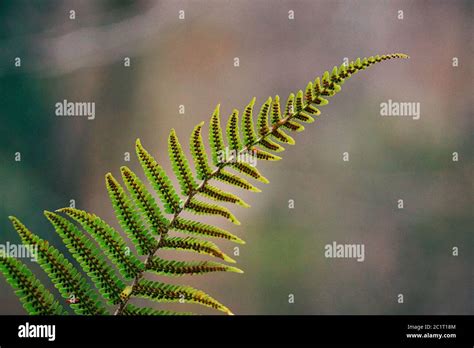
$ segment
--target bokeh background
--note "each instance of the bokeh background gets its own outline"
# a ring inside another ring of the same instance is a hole
[[[261,104],[269,95],[279,94],[283,99],[344,59],[381,53],[403,52],[412,56],[410,60],[396,60],[375,66],[351,79],[323,110],[323,116],[296,137],[297,144],[283,153],[284,161],[257,165],[270,181],[259,194],[242,193],[242,197],[252,205],[252,209],[232,208],[243,224],[238,228],[218,219],[207,219],[247,240],[236,260],[245,273],[241,275],[232,273],[180,278],[175,281],[202,288],[240,314],[473,314],[473,152],[472,67],[473,1],[249,1],[1,1],[0,6],[0,183],[0,242],[20,243],[8,220],[8,215],[15,215],[35,232],[61,248],[61,243],[42,213],[68,205],[73,198],[78,208],[93,211],[117,227],[104,185],[104,174],[110,171],[119,177],[119,166],[126,164],[139,172],[133,148],[136,137],[170,170],[166,142],[169,130],[174,127],[184,145],[194,125],[208,118],[219,101],[224,119],[234,107],[242,109],[254,95]],[[380,103],[388,100],[421,102],[421,120],[380,117]],[[54,103],[64,100],[96,102],[96,119],[55,117]],[[325,243],[365,243],[365,261],[323,258]],[[0,281],[0,314],[25,313],[3,277]],[[223,250],[233,255],[233,243],[219,243]],[[191,305],[185,309],[211,314],[215,312]],[[14,67],[14,57],[22,57],[22,68]],[[342,152],[350,152],[350,162],[342,162]],[[404,199],[405,209],[397,210],[397,199]],[[124,152],[132,153],[132,162],[124,162]],[[14,162],[14,152],[21,152],[22,162]],[[69,10],[76,10],[76,20],[69,20]],[[131,57],[131,67],[124,67],[124,57]],[[452,152],[459,152],[459,162],[452,162]],[[295,304],[288,303],[288,294],[295,294]],[[404,294],[404,304],[397,303],[397,294]],[[179,10],[185,10],[185,20],[178,20]],[[459,247],[459,256],[452,256],[452,247]],[[459,59],[459,67],[452,67],[453,56]],[[287,208],[290,198],[296,203],[294,209]],[[404,11],[404,20],[397,19],[399,9]],[[185,105],[185,114],[179,114],[178,105]],[[288,20],[289,11],[294,10],[295,20]],[[240,59],[240,67],[233,66],[235,56]],[[45,279],[38,265],[30,265]]]

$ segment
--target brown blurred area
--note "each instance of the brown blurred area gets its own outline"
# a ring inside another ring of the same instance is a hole
[[[59,246],[60,242],[42,215],[43,209],[53,210],[69,204],[74,198],[78,208],[93,211],[118,228],[104,185],[104,174],[110,171],[119,178],[119,166],[127,165],[141,173],[133,151],[136,137],[172,173],[167,154],[167,136],[174,127],[188,155],[189,134],[197,123],[208,120],[216,104],[220,102],[223,121],[235,107],[241,111],[254,95],[259,106],[269,96],[279,95],[283,99],[306,86],[308,81],[348,59],[402,51],[412,58],[385,62],[352,77],[322,111],[322,115],[302,133],[295,134],[296,146],[288,146],[279,163],[258,163],[258,169],[271,181],[257,194],[230,189],[252,205],[250,209],[231,207],[243,225],[237,227],[215,218],[198,219],[224,227],[246,240],[236,260],[245,273],[241,275],[232,273],[178,278],[176,282],[204,289],[238,314],[473,314],[473,208],[472,1],[276,1],[266,0],[208,1],[47,1],[29,6],[27,1],[0,5],[0,66],[2,118],[0,232],[1,239],[19,242],[6,216],[15,215],[34,231]],[[57,118],[54,114],[54,103],[64,100],[96,102],[96,120]],[[365,262],[324,258],[324,244],[333,243],[365,243]],[[421,119],[380,117],[380,103],[389,100],[421,103]],[[9,285],[0,280],[0,314],[24,313]],[[15,69],[12,63],[15,56],[22,56],[22,69]],[[219,242],[223,250],[232,255],[235,245]],[[192,306],[186,309],[212,315],[216,312]],[[13,162],[13,153],[23,152],[22,164]],[[180,305],[156,305],[160,308],[181,309]],[[132,162],[124,162],[124,152],[131,152]],[[405,209],[397,209],[397,199],[404,199]],[[351,154],[349,163],[342,160],[343,151]],[[76,20],[68,19],[70,9],[76,10]],[[130,57],[131,67],[123,67],[124,57]],[[459,162],[452,162],[452,152],[459,152]],[[288,304],[288,294],[294,294],[296,303]],[[404,294],[404,304],[397,303],[397,294]],[[288,209],[288,200],[295,200],[295,209]],[[452,247],[459,247],[459,256],[452,256]],[[179,10],[185,10],[185,20],[178,19]],[[459,67],[452,66],[453,56],[459,59]],[[179,105],[185,105],[185,114],[178,114]],[[294,10],[295,20],[288,20],[289,11]],[[239,57],[240,67],[234,67],[234,57]],[[403,11],[403,21],[397,18],[399,9]]]

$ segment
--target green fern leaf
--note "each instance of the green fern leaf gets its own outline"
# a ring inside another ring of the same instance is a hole
[[[227,202],[237,204],[243,207],[251,207],[247,203],[237,196],[231,193],[222,190],[218,188],[207,183],[199,192],[199,194],[215,201]]]
[[[339,74],[338,68],[339,67],[335,66],[332,71],[331,76],[331,81],[335,83],[340,85],[341,84],[345,81],[344,80]]]
[[[188,161],[185,155],[179,142],[178,138],[174,129],[172,129],[169,136],[168,141],[168,149],[173,170],[177,177],[180,184],[182,194],[186,196],[190,194],[197,188],[197,184],[194,179],[191,171],[189,165]]]
[[[302,90],[299,90],[296,95],[294,103],[294,110],[293,115],[294,117],[303,111],[304,98]]]
[[[271,121],[272,125],[279,125],[282,119],[281,113],[280,98],[278,95],[276,95],[271,104]]]
[[[242,244],[246,243],[241,239],[227,231],[217,227],[196,221],[189,220],[179,217],[174,220],[171,230],[178,231],[184,233],[199,235],[207,237],[220,238],[226,239],[235,242]]]
[[[235,224],[240,226],[240,223],[236,217],[226,208],[215,204],[211,204],[204,202],[198,200],[194,198],[192,198],[185,207],[185,210],[189,211],[197,215],[210,215],[221,216],[225,218]]]
[[[186,251],[213,256],[221,259],[227,262],[235,263],[235,261],[224,253],[213,243],[209,241],[205,241],[190,237],[180,238],[182,237],[168,237],[161,240],[160,245],[161,249],[169,249]]]
[[[107,190],[116,214],[116,216],[121,226],[134,244],[137,250],[140,255],[149,255],[156,247],[156,241],[144,227],[143,223],[131,202],[121,186],[111,173],[106,174],[106,182]]]
[[[258,133],[261,137],[262,136],[269,132],[268,115],[271,103],[272,103],[272,99],[273,98],[269,97],[262,106],[259,113],[257,119],[257,123]]]
[[[117,267],[122,275],[127,279],[132,279],[144,269],[144,264],[135,257],[133,253],[128,252],[129,248],[116,230],[94,214],[91,214],[84,211],[73,208],[63,208],[58,210],[58,212],[66,213],[70,217],[79,223],[97,242],[108,257]]]
[[[136,140],[136,150],[137,156],[144,171],[146,176],[159,196],[164,206],[165,213],[176,214],[180,209],[181,201],[170,180],[161,166],[156,161],[146,150],[142,145],[139,139]]]
[[[272,161],[278,161],[282,159],[281,157],[265,151],[257,148],[253,146],[252,150],[256,155],[257,159],[261,160]]]
[[[84,271],[91,279],[104,298],[111,304],[118,304],[120,301],[120,293],[125,286],[118,278],[112,269],[100,256],[99,250],[93,245],[91,241],[84,236],[81,231],[66,219],[52,212],[45,211],[45,215],[54,227],[58,234],[60,235],[69,251],[79,263]]]
[[[263,183],[267,184],[269,183],[268,179],[263,176],[258,170],[257,168],[245,162],[237,162],[229,164],[229,166],[237,171],[255,179]]]
[[[191,275],[195,274],[200,275],[213,272],[228,272],[243,273],[240,269],[220,263],[207,261],[191,262],[183,261],[165,260],[158,257],[155,257],[148,262],[148,269],[161,275],[170,276],[174,276]]]
[[[193,157],[197,174],[197,179],[204,180],[211,174],[212,170],[209,165],[207,154],[204,145],[201,132],[202,132],[203,121],[194,128],[191,136],[190,143],[190,147],[191,153]]]
[[[236,175],[230,173],[224,170],[220,170],[219,173],[216,174],[214,178],[219,181],[244,189],[255,192],[261,192],[261,190],[251,184],[246,180]]]
[[[0,255],[0,271],[5,277],[7,281],[12,287],[27,311],[29,315],[66,315],[67,313],[65,309],[56,301],[53,296],[36,277],[26,265],[14,258],[6,257]]]
[[[169,221],[163,217],[162,213],[155,200],[142,182],[135,173],[125,166],[120,167],[122,178],[127,187],[128,191],[131,193],[135,203],[146,218],[148,224],[154,233],[159,235],[161,233],[166,231]]]
[[[229,309],[214,299],[204,292],[191,287],[167,284],[159,282],[155,282],[144,279],[141,279],[131,294],[136,297],[150,299],[157,302],[171,302],[194,303],[213,308],[231,315],[232,313]]]
[[[281,152],[285,150],[282,146],[268,139],[263,139],[259,141],[259,146],[260,146],[266,149],[276,152]]]
[[[54,247],[31,232],[16,218],[11,216],[10,219],[15,229],[22,239],[23,243],[37,248],[37,253],[36,258],[39,264],[43,269],[64,298],[70,298],[72,295],[80,301],[69,305],[78,314],[94,315],[106,314],[106,310],[102,303],[97,300],[97,296],[92,290],[86,280],[60,252]]]
[[[253,119],[253,109],[256,99],[254,97],[246,107],[244,111],[241,124],[243,137],[245,146],[248,146],[255,143],[257,139],[257,135],[254,128]]]
[[[213,163],[217,166],[222,165],[222,161],[221,157],[224,150],[225,145],[224,144],[220,122],[220,105],[217,105],[211,118],[209,129],[209,139],[211,150]]]
[[[234,109],[231,115],[228,120],[226,130],[229,147],[231,150],[235,150],[237,151],[241,149],[241,143],[238,122],[238,117],[239,113],[238,110]]]
[[[300,124],[291,120],[287,120],[281,127],[291,131],[300,132],[304,131],[305,127]]]
[[[312,103],[314,98],[313,93],[313,85],[311,81],[307,84],[305,91],[304,98],[304,100],[305,104],[308,105]]]
[[[290,136],[285,133],[281,130],[279,129],[275,129],[272,134],[272,137],[277,140],[281,142],[286,144],[293,145],[295,144],[295,140]]]
[[[218,167],[213,170],[209,164],[201,133],[203,122],[196,126],[191,134],[190,147],[196,170],[196,178],[202,181],[198,186],[174,130],[170,134],[168,141],[170,160],[185,199],[181,200],[164,170],[136,139],[137,156],[148,180],[158,194],[165,213],[174,215],[170,221],[162,214],[158,203],[139,178],[127,167],[120,168],[128,193],[109,172],[106,176],[107,189],[120,224],[137,249],[138,253],[147,256],[143,263],[129,251],[120,234],[95,215],[71,208],[60,209],[95,239],[101,250],[74,224],[57,214],[46,212],[47,217],[65,242],[66,246],[109,303],[118,304],[114,314],[143,315],[176,314],[172,312],[137,307],[128,303],[131,297],[149,298],[158,302],[179,301],[202,304],[229,313],[228,309],[201,291],[192,288],[149,281],[144,278],[149,272],[169,276],[210,273],[219,271],[242,272],[237,268],[214,262],[164,260],[155,255],[158,249],[194,252],[211,256],[230,262],[235,262],[211,242],[190,237],[176,237],[167,235],[169,230],[201,236],[221,238],[240,243],[245,243],[229,232],[214,226],[181,218],[180,214],[185,211],[200,215],[222,216],[238,225],[237,219],[228,209],[219,205],[198,201],[196,197],[203,196],[215,201],[248,205],[237,196],[210,184],[211,179],[252,191],[261,191],[245,179],[225,171],[228,167],[262,182],[268,182],[256,168],[236,157],[250,150],[258,159],[273,161],[282,159],[272,153],[285,150],[279,143],[294,144],[294,140],[286,131],[300,132],[305,129],[299,122],[312,123],[320,113],[319,107],[328,104],[328,99],[341,91],[342,84],[354,74],[384,60],[409,57],[399,53],[355,60],[326,72],[297,93],[289,96],[282,116],[279,96],[268,98],[263,104],[258,115],[256,132],[253,123],[254,97],[246,107],[241,120],[242,140],[239,130],[238,110],[234,109],[226,125],[227,142],[232,153],[230,158],[222,159],[225,146],[220,123],[219,104],[215,109],[209,125],[209,139],[213,163]],[[56,249],[32,233],[14,217],[10,218],[24,243],[38,248],[37,260],[64,298],[72,295],[80,301],[70,305],[77,314],[106,314],[106,309],[81,273]],[[28,312],[37,314],[66,312],[55,302],[53,297],[23,264],[0,257],[0,270],[15,289]],[[126,287],[101,255],[103,251],[124,277],[134,281]],[[152,234],[160,235],[159,241]]]
[[[295,113],[295,97],[294,93],[290,93],[290,94],[287,99],[286,106],[285,104],[285,109],[284,118],[286,118]]]

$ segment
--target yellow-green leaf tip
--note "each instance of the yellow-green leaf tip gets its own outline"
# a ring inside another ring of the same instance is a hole
[[[228,270],[232,272],[243,274],[244,272],[244,271],[236,267],[230,266],[228,266]]]
[[[224,254],[223,256],[223,260],[230,263],[236,263],[236,261],[227,255]]]
[[[249,208],[250,206],[249,204],[242,200],[239,200],[237,203],[241,206],[245,208]]]
[[[235,239],[234,241],[240,244],[245,244],[247,243],[243,240],[239,238]]]

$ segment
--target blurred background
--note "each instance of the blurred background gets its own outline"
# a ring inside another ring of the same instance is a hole
[[[235,257],[244,274],[229,273],[179,278],[176,282],[202,288],[239,314],[473,314],[473,210],[472,35],[473,1],[249,1],[131,1],[106,0],[100,1],[1,1],[0,6],[0,189],[0,243],[21,243],[8,220],[8,215],[16,215],[33,231],[63,250],[61,241],[43,216],[43,211],[68,206],[73,198],[78,208],[93,211],[118,228],[105,188],[104,174],[110,171],[118,178],[120,165],[128,165],[142,175],[134,154],[134,142],[137,137],[170,173],[166,142],[169,130],[175,128],[187,152],[190,132],[197,123],[208,120],[216,104],[220,103],[224,121],[234,108],[242,109],[254,95],[259,106],[269,95],[280,95],[285,101],[288,94],[304,88],[308,82],[348,58],[395,52],[408,53],[412,59],[388,61],[361,73],[344,84],[343,91],[330,100],[319,119],[296,136],[296,146],[288,146],[280,163],[258,163],[257,167],[270,181],[259,194],[235,191],[253,206],[249,209],[231,207],[243,225],[235,227],[220,219],[200,219],[226,228],[247,241]],[[55,117],[55,103],[65,100],[96,102],[96,119]],[[421,103],[421,119],[380,117],[380,104],[388,100]],[[324,258],[324,246],[332,242],[365,244],[365,261]],[[25,313],[9,285],[0,277],[0,315]],[[186,310],[215,315],[215,312],[189,304]],[[233,256],[235,244],[219,242],[223,250]],[[49,284],[39,266],[32,264],[40,278]],[[343,151],[351,154],[349,163],[342,160]],[[397,209],[397,199],[404,199],[404,209]],[[124,161],[124,152],[131,152],[131,162]],[[453,151],[459,154],[459,162],[452,162]],[[21,57],[21,67],[15,67],[15,57]],[[397,295],[403,293],[404,303],[399,305]],[[14,161],[16,152],[21,153],[21,162]],[[459,248],[459,256],[453,256],[453,247]],[[458,58],[458,67],[453,67],[453,57]],[[186,107],[183,115],[179,113],[179,105]],[[294,209],[289,209],[289,200],[294,200]],[[289,294],[294,294],[294,303],[289,303]],[[75,11],[75,19],[70,19],[70,10]],[[289,11],[294,11],[294,20],[289,19]],[[128,56],[131,67],[123,66]],[[182,9],[186,19],[178,19]],[[156,308],[174,308],[166,304]]]

